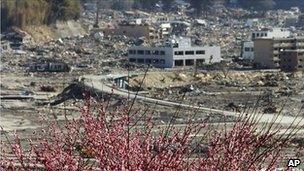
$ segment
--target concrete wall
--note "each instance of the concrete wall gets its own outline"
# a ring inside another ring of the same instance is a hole
[[[281,53],[280,58],[281,61],[280,66],[281,70],[286,71],[293,71],[297,70],[298,60],[298,53],[294,51],[295,52],[285,52]]]
[[[220,62],[222,60],[221,56],[221,52],[220,47],[214,46],[206,46],[204,47],[192,47],[190,48],[186,47],[174,48],[174,52],[177,51],[183,51],[184,53],[184,55],[174,55],[173,58],[174,60],[178,60],[195,59],[203,59],[206,61],[203,63],[207,64]],[[188,51],[194,51],[194,55],[186,55],[185,52]],[[196,51],[205,51],[205,54],[196,54]]]
[[[273,40],[271,39],[258,39],[254,41],[254,64],[259,68],[276,68],[276,67],[273,60]]]
[[[281,53],[280,57],[281,61],[280,66],[281,70],[286,71],[291,71],[291,72],[300,70],[304,70],[304,51],[300,51],[294,50],[296,51],[285,51]]]
[[[173,60],[172,55],[173,57],[173,52],[172,48],[166,47],[147,47],[137,46],[139,47],[134,47],[129,49],[129,51],[131,50],[135,50],[136,52],[136,54],[130,54],[130,51],[128,54],[128,59],[135,59],[137,60],[133,62],[142,63],[137,59],[143,59],[144,61],[143,65],[144,64],[150,64],[156,67],[165,68],[169,68],[173,67]],[[159,53],[158,55],[154,54],[153,55],[153,51],[164,51],[164,53],[166,54],[162,55]],[[138,54],[137,51],[139,50],[143,50],[144,52],[144,54]],[[146,51],[150,51],[150,54],[147,54]],[[164,63],[161,62],[161,60],[163,61],[164,59]],[[151,60],[151,63],[148,61]],[[158,62],[156,61],[157,59],[158,61]],[[132,62],[134,61],[129,61]]]

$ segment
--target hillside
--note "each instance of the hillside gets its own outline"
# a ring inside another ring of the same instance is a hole
[[[87,33],[86,31],[80,23],[71,20],[69,21],[57,21],[56,23],[46,26],[48,25],[42,25],[36,26],[34,25],[30,26],[26,26],[22,29],[25,31],[30,35],[34,43],[46,42],[51,40],[55,40],[60,38],[77,36],[84,35]]]
[[[81,6],[79,0],[1,0],[1,31],[4,31],[13,26],[23,28],[27,26],[35,25],[50,24],[54,23],[57,21],[62,21],[75,20],[80,17]]]
[[[302,9],[303,11],[304,9],[304,1],[302,0],[276,0],[277,5],[276,8],[283,9],[290,9],[290,7],[292,7],[296,6]]]

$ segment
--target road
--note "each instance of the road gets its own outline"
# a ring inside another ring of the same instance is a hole
[[[129,92],[125,90],[114,88],[108,80],[111,79],[125,76],[123,74],[119,75],[112,75],[108,74],[110,75],[86,75],[81,77],[80,80],[83,80],[85,86],[95,89],[95,90],[107,93],[113,93],[113,94],[132,99],[136,97],[137,100],[141,100],[146,102],[167,106],[171,106],[187,108],[196,109],[209,112],[222,114],[228,116],[238,116],[241,114],[240,113],[229,111],[222,110],[203,107],[192,105],[175,102],[157,99],[146,97],[141,95],[137,95],[133,92]],[[304,126],[304,118],[302,117],[285,116],[281,115],[271,114],[255,114],[255,118],[260,118],[257,120],[261,123],[266,123],[275,122],[273,123],[288,125],[297,123],[301,126]]]

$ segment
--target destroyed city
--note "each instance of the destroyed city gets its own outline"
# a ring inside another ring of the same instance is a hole
[[[179,171],[304,171],[304,0],[1,0],[1,26],[0,67],[1,73],[0,94],[0,171]]]

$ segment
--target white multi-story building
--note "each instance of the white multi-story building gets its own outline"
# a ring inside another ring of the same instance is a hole
[[[197,64],[207,64],[220,62],[222,60],[221,55],[221,50],[219,46],[192,46],[190,38],[175,38],[165,42],[160,45],[151,47],[141,46],[134,46],[129,49],[128,54],[128,58],[130,62],[135,62],[137,63],[153,65],[155,67],[163,68],[167,68],[187,66],[193,66]]]
[[[291,36],[291,32],[289,30],[281,28],[274,28],[272,29],[262,29],[258,31],[253,32],[251,36],[252,41],[253,40],[259,38],[286,38]]]
[[[245,41],[243,42],[242,51],[242,58],[245,60],[249,61],[253,61],[254,57],[254,42],[252,41]]]

